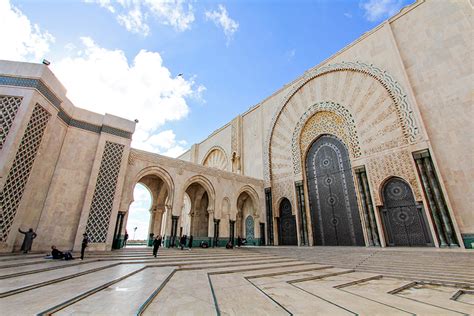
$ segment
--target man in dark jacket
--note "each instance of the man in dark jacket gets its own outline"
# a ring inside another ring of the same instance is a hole
[[[81,260],[85,259],[84,258],[85,249],[87,248],[89,240],[87,233],[84,233],[83,236],[83,238],[81,246]]]
[[[32,228],[28,228],[30,229],[26,232],[25,232],[20,229],[19,228],[19,232],[25,235],[23,243],[21,247],[21,249],[25,255],[29,251],[31,250],[33,239],[34,239],[38,236],[37,235],[33,230]]]
[[[180,245],[182,251],[183,249],[186,244],[187,237],[186,235],[182,235],[180,239]]]
[[[161,245],[162,240],[161,236],[157,236],[153,241],[153,256],[156,257],[157,257],[158,250]]]
[[[194,236],[190,235],[188,245],[189,250],[191,250],[193,245],[193,237]]]

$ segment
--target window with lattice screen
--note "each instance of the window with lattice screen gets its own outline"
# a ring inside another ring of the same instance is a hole
[[[22,139],[6,181],[0,195],[0,241],[6,241],[12,225],[26,185],[30,174],[48,122],[51,115],[45,109],[38,104],[36,104]]]
[[[3,149],[3,145],[9,132],[14,120],[21,103],[22,99],[23,98],[19,97],[0,95],[0,150]]]
[[[124,146],[123,145],[107,141],[105,146],[97,179],[95,190],[93,196],[89,215],[86,228],[86,232],[88,235],[90,241],[94,243],[102,243],[106,242],[108,228],[114,200],[118,176],[120,169]]]

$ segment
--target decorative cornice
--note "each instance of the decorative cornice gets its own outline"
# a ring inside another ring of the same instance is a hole
[[[29,78],[15,77],[0,75],[0,85],[31,88],[35,89],[43,95],[58,111],[58,117],[69,126],[89,131],[100,134],[102,132],[125,138],[130,139],[132,138],[132,134],[133,133],[116,128],[104,125],[97,125],[75,119],[65,112],[61,105],[62,101],[39,79]]]

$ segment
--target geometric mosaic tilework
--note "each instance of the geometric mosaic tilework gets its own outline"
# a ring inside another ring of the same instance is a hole
[[[380,82],[389,94],[395,105],[398,120],[403,131],[404,138],[410,143],[414,143],[419,135],[419,130],[417,122],[411,106],[408,101],[408,98],[401,85],[386,71],[371,64],[355,61],[357,62],[343,62],[331,64],[315,69],[309,71],[291,87],[276,110],[269,127],[264,146],[264,180],[267,186],[270,184],[271,172],[270,167],[271,159],[270,146],[276,124],[284,108],[290,100],[306,83],[315,78],[331,72],[344,71],[353,71],[363,73],[368,75]]]
[[[0,98],[0,150],[1,150],[8,134],[17,112],[23,98],[19,97],[7,96],[1,95]]]
[[[105,243],[106,241],[110,218],[113,206],[118,176],[121,165],[124,145],[119,144],[107,141],[105,145],[94,193],[92,200],[91,206],[86,228],[86,232],[88,235],[90,241],[94,243]]]
[[[51,115],[42,107],[38,104],[36,104],[18,150],[4,186],[0,194],[0,241],[6,241],[16,214],[18,206],[20,202],[39,148],[44,134],[44,131]]]

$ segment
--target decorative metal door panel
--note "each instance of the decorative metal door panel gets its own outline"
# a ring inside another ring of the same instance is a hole
[[[280,239],[281,245],[297,245],[297,237],[296,222],[295,217],[292,213],[290,200],[284,198],[280,204],[280,214],[279,223]]]
[[[431,238],[425,220],[422,206],[416,204],[411,188],[406,182],[398,178],[391,178],[385,185],[383,191],[384,206],[381,210],[384,226],[387,237],[387,244],[390,246],[426,246],[431,244]]]
[[[247,241],[249,243],[253,241],[254,237],[254,222],[253,217],[249,215],[246,219],[245,222],[245,227],[246,233],[245,237]]]
[[[365,245],[351,169],[348,151],[344,144],[337,137],[330,135],[324,135],[314,142],[308,152],[306,159],[306,173],[307,179],[314,244],[332,246],[340,245],[347,246],[361,246]]]

